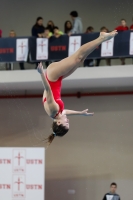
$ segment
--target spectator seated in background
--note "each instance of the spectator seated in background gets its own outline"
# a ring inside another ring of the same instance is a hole
[[[126,20],[125,19],[121,19],[121,25],[116,27],[115,30],[120,31],[124,31],[129,30],[128,26],[126,24]]]
[[[52,31],[51,33],[49,27],[46,27],[44,33],[43,32],[42,37],[46,38],[50,38],[53,34]]]
[[[132,30],[133,32],[133,24],[130,26],[130,30]],[[132,21],[133,23],[133,19],[132,17]]]
[[[111,59],[109,58],[104,59],[106,60],[106,64],[107,66],[111,66]],[[105,33],[109,32],[107,28],[104,26],[102,28],[101,26],[100,32],[107,32]],[[100,64],[101,59],[96,59],[96,66],[99,66]]]
[[[53,37],[53,33],[51,31],[50,33],[50,28],[48,27],[46,27],[44,33],[42,35],[43,38],[48,38],[49,39],[52,35]],[[49,66],[50,62],[49,61],[45,61],[45,64],[46,68]]]
[[[49,20],[47,24],[47,26],[50,30],[50,32],[54,33],[53,30],[55,26],[53,21],[51,20]]]
[[[2,30],[0,30],[0,39],[2,36]]]
[[[93,67],[94,65],[94,59],[86,59],[84,62],[84,67]],[[91,26],[90,26],[87,28],[85,33],[88,34],[94,32],[94,28]]]
[[[71,21],[67,20],[64,25],[64,33],[67,34],[72,30],[72,25]]]
[[[11,30],[9,33],[9,37],[13,37],[11,38],[16,37],[16,34],[14,30]]]
[[[53,36],[57,38],[59,38],[62,34],[63,36],[63,32],[59,30],[59,29],[56,25],[53,30],[54,31],[54,35]]]
[[[127,27],[126,20],[125,19],[121,19],[121,25],[115,28],[115,30],[120,31],[125,31],[129,30],[128,25]],[[125,65],[125,58],[120,58],[121,62],[121,65]]]
[[[79,34],[83,33],[83,27],[82,22],[80,17],[78,17],[78,12],[77,11],[73,11],[69,13],[71,14],[70,15],[72,19],[73,23],[73,27],[69,34],[69,35],[74,34]]]
[[[9,37],[12,38],[16,37],[16,34],[14,30],[11,30],[9,33]],[[20,69],[22,70],[26,69],[24,67],[24,62],[19,62]],[[6,70],[11,70],[11,63],[7,63],[6,66]]]
[[[36,20],[36,22],[34,26],[33,26],[31,31],[32,35],[33,36],[38,38],[42,38],[45,30],[45,28],[43,24],[43,18],[42,17],[38,17]],[[35,68],[37,68],[38,64],[38,62],[35,62],[36,66]]]
[[[44,34],[45,27],[43,25],[43,18],[42,17],[38,17],[36,20],[36,22],[34,26],[32,28],[32,36],[37,37],[42,37],[43,32]]]
[[[94,28],[91,26],[89,26],[86,30],[85,34],[86,33],[93,33],[94,32]]]

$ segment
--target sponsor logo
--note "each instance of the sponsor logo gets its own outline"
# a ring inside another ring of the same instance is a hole
[[[0,164],[11,164],[11,159],[0,159]]]
[[[51,46],[50,49],[52,51],[66,51],[66,46]]]
[[[21,175],[21,176],[14,175],[13,178],[13,189],[12,187],[13,191],[13,198],[25,198],[25,176]]]
[[[13,152],[13,172],[17,173],[18,171],[18,173],[23,172],[24,174],[26,167],[25,168],[26,157],[26,151],[25,150],[21,150],[20,148],[20,150],[14,149]]]
[[[43,164],[43,160],[39,159],[27,159],[26,162],[26,164]]]
[[[14,49],[12,48],[0,48],[0,54],[3,54],[14,53]]]
[[[11,189],[11,185],[9,184],[0,184],[0,189]]]

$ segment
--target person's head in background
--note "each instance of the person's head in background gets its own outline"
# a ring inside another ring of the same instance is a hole
[[[12,29],[9,33],[9,37],[16,37],[16,32],[13,30]]]
[[[64,33],[68,34],[72,28],[72,24],[71,21],[67,20],[64,25]]]
[[[121,19],[121,26],[126,27],[127,26],[126,21],[125,19]]]
[[[74,20],[77,16],[78,18],[78,12],[76,11],[71,11],[70,14],[72,20]]]
[[[42,17],[38,17],[36,20],[35,26],[43,26],[43,18]]]
[[[104,26],[100,28],[100,32],[106,32],[107,34],[108,30],[108,29]]]
[[[50,38],[52,35],[52,31],[51,33],[49,27],[46,27],[44,33],[43,37],[44,36],[46,38]]]
[[[89,26],[86,30],[85,34],[86,33],[90,33],[94,32],[94,28],[91,26]]]
[[[56,37],[60,37],[61,34],[59,33],[59,29],[56,25],[53,29],[54,35]]]
[[[47,24],[47,27],[51,30],[49,31],[53,33],[53,30],[54,26],[55,26],[53,21],[51,20],[49,20]]]
[[[110,184],[110,192],[113,194],[117,193],[116,192],[117,186],[118,185],[114,182]]]

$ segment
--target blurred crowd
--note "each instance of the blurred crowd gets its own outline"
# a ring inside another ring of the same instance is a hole
[[[60,28],[51,20],[49,20],[45,26],[43,22],[43,18],[42,17],[38,17],[36,20],[35,24],[32,26],[31,31],[31,36],[36,37],[43,38],[47,38],[54,37],[59,38],[61,35],[66,34],[69,36],[72,34],[82,34],[82,33],[86,34],[90,34],[94,32],[95,31],[92,25],[87,27],[85,32],[83,32],[83,27],[82,20],[79,16],[77,11],[73,11],[71,12],[70,13],[71,20],[72,21],[68,20],[64,23],[64,30],[60,30]],[[120,24],[116,27],[114,27],[115,30],[120,31],[133,30],[133,18],[132,20],[132,24],[128,27],[125,19],[121,19],[120,22]],[[95,60],[90,59],[85,61],[84,66],[99,66],[101,60],[99,59]],[[16,33],[15,30],[11,30],[9,34],[9,37],[16,37]],[[105,26],[104,26],[98,31],[103,32],[109,32],[109,29]],[[111,59],[106,59],[106,65],[110,66],[111,64]],[[121,64],[124,65],[125,65],[125,58],[120,58],[121,60]],[[24,69],[24,63],[19,63],[20,67],[20,69]],[[2,37],[2,30],[0,30],[0,37]],[[10,63],[8,67],[7,65],[7,69],[11,69]]]

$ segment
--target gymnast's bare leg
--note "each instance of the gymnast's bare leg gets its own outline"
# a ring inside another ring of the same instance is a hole
[[[84,61],[89,54],[94,51],[97,47],[98,46],[103,42],[108,40],[116,36],[117,32],[115,29],[114,31],[113,31],[109,33],[101,32],[99,37],[96,39],[83,45],[72,55],[71,56],[64,59],[58,62],[53,63],[48,66],[47,71],[47,75],[50,81],[54,81],[58,80],[59,77],[63,76],[63,78],[64,78],[70,75],[80,66],[81,66]]]

